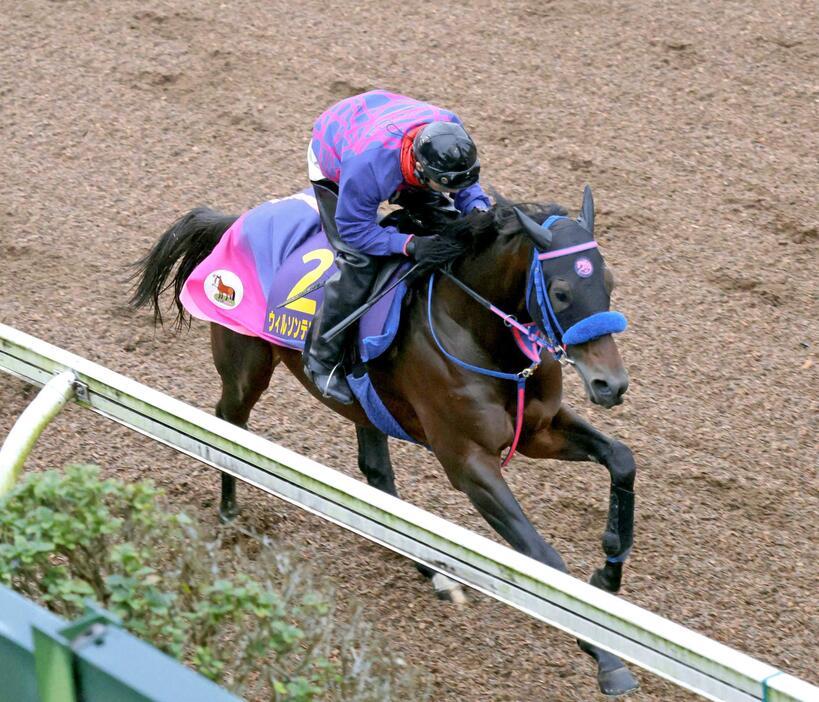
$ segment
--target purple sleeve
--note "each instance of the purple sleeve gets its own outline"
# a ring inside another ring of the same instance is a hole
[[[342,164],[336,218],[339,235],[350,246],[366,254],[383,256],[401,253],[409,235],[399,233],[397,227],[381,227],[377,222],[379,205],[393,194],[402,180],[399,166],[391,169],[388,157],[390,153],[382,154],[376,149],[349,159]]]
[[[467,214],[475,208],[488,209],[491,207],[491,201],[478,182],[471,186],[462,190],[455,194],[454,201],[454,205],[458,211],[463,214]],[[460,126],[464,127],[463,123],[458,116],[452,113],[452,121]]]
[[[457,210],[464,214],[468,213],[475,208],[488,209],[491,207],[491,201],[481,187],[479,183],[476,183],[471,186],[462,190],[455,194],[454,200],[454,204]]]

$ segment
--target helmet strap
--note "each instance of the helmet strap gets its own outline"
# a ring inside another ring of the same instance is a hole
[[[413,187],[423,187],[426,180],[425,175],[418,169],[413,147],[415,138],[418,133],[425,125],[419,125],[406,133],[403,137],[400,150],[400,164],[402,175],[406,183]]]

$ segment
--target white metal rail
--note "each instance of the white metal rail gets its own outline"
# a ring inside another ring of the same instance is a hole
[[[82,405],[267,492],[299,506],[397,552],[439,570],[468,585],[556,627],[595,644],[707,698],[727,702],[819,702],[819,688],[753,658],[551,568],[481,536],[384,493],[101,366],[0,323],[0,368],[30,383],[44,385],[56,375],[70,369],[78,380],[76,400]]]
[[[23,463],[43,430],[73,396],[75,391],[76,376],[70,370],[66,370],[50,379],[17,420],[0,448],[0,498],[12,488],[22,470]]]

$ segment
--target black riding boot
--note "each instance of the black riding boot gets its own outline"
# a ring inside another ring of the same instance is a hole
[[[354,397],[346,381],[344,368],[342,364],[344,352],[356,324],[327,341],[322,341],[320,337],[353,312],[366,301],[380,267],[378,259],[364,254],[346,245],[339,237],[335,221],[335,209],[337,197],[337,186],[330,181],[313,182],[322,225],[329,242],[336,251],[336,264],[339,271],[327,281],[324,287],[324,300],[312,323],[303,354],[304,373],[317,387],[323,395],[344,404],[353,404]]]
[[[379,268],[377,260],[364,254],[339,251],[336,257],[338,272],[329,279],[324,287],[324,300],[312,323],[304,353],[304,371],[324,395],[344,404],[351,404],[355,399],[347,383],[342,363],[344,352],[357,325],[352,325],[328,341],[322,341],[321,336],[366,302]]]

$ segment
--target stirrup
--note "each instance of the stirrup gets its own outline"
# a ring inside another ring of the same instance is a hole
[[[341,366],[341,362],[339,362],[334,365],[327,378],[324,389],[318,388],[322,391],[322,395],[326,397],[331,397],[327,393],[327,389],[328,389],[333,378],[337,370]]]
[[[326,368],[322,368],[321,371],[314,370],[307,364],[304,365],[305,374],[311,381],[318,390],[322,397],[347,405],[354,403],[355,398],[343,372],[337,376],[336,373],[341,365],[340,361],[328,372]],[[331,384],[336,378],[336,387],[331,389]]]

